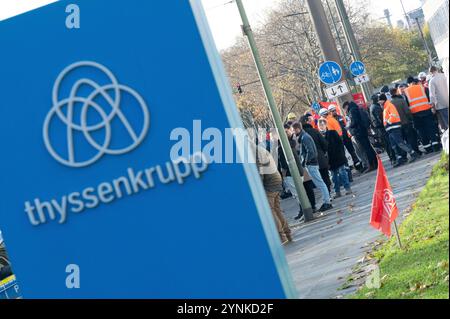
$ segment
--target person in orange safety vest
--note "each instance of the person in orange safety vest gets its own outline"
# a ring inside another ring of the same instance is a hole
[[[380,94],[379,101],[380,105],[384,108],[383,115],[385,129],[389,136],[389,139],[393,148],[397,158],[395,162],[393,163],[394,167],[398,167],[402,165],[407,163],[407,159],[404,152],[410,155],[410,163],[415,161],[420,157],[405,140],[402,133],[402,124],[400,115],[395,105],[389,100],[385,94]]]
[[[332,131],[336,131],[341,138],[342,138],[343,134],[343,131],[340,124],[339,123],[333,116],[331,112],[327,109],[324,108],[319,111],[319,115],[323,118],[327,120],[327,122],[328,130]]]
[[[411,76],[407,81],[409,86],[405,91],[405,96],[409,105],[413,118],[414,125],[420,136],[424,148],[427,153],[437,152],[441,152],[441,145],[439,141],[439,133],[432,109],[432,106],[427,96],[426,90],[422,85],[417,83]]]
[[[346,128],[348,122],[345,116],[341,114],[339,110],[336,105],[332,104],[328,109],[332,116],[337,120],[341,127],[343,134],[341,135],[344,145],[351,157],[355,168],[361,170],[363,165],[362,164],[356,153],[356,151],[352,142],[352,137]]]

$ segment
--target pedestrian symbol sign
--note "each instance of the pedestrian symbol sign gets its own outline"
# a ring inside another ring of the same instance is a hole
[[[351,73],[356,77],[362,75],[366,73],[366,69],[364,63],[363,63],[359,61],[355,61],[357,62],[353,62],[350,67]]]
[[[327,61],[320,66],[319,71],[319,77],[322,82],[327,85],[332,85],[339,82],[342,78],[343,72],[341,66],[337,63],[333,61]]]

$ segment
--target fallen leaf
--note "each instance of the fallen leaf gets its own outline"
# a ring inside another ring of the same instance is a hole
[[[411,286],[410,287],[410,291],[413,292],[418,290],[419,288],[420,290],[420,284],[417,283]]]
[[[370,292],[364,295],[368,298],[369,298],[373,297],[375,294],[375,292]]]
[[[446,269],[450,266],[449,265],[448,261],[440,261],[442,262],[438,263],[437,267],[439,268]]]
[[[432,286],[428,285],[424,284],[425,285],[421,285],[419,289],[422,291],[427,289],[431,287]]]

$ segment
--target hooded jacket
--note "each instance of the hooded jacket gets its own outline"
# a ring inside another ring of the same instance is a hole
[[[303,130],[302,130],[299,136],[299,141],[301,145],[301,152],[303,163],[302,163],[304,167],[309,166],[319,166],[318,157],[318,153],[317,148],[312,137],[307,133]]]
[[[383,118],[383,107],[378,103],[373,103],[370,107],[370,116],[372,124],[373,125],[375,129],[384,129]]]
[[[290,171],[289,166],[287,161],[282,147],[280,142],[280,144],[278,148],[279,160],[279,164],[280,168],[286,172],[286,176],[288,177],[292,176]],[[293,152],[295,160],[301,176],[304,177],[304,170],[302,166],[301,165],[301,161],[295,148],[297,143],[295,141],[292,136],[289,140],[291,148]]]
[[[348,110],[348,114],[350,118],[350,124],[349,128],[350,134],[356,137],[368,137],[368,129],[364,126],[359,107],[355,102],[350,102],[349,105]]]
[[[305,132],[309,134],[313,139],[317,149],[318,158],[319,166],[320,169],[329,169],[329,162],[326,154],[328,150],[328,143],[326,139],[315,129],[309,124],[303,124],[303,128]],[[299,138],[299,143],[301,143],[300,140]]]
[[[348,164],[345,152],[345,147],[342,140],[336,132],[328,130],[325,134],[326,139],[328,143],[328,155],[330,167],[330,170],[336,170],[343,166]]]

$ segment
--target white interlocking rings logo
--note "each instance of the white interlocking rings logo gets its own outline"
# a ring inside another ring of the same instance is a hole
[[[86,167],[96,162],[105,155],[123,155],[136,149],[144,140],[150,127],[150,117],[147,105],[142,97],[134,90],[126,86],[119,84],[115,76],[104,66],[96,62],[82,61],[73,64],[64,69],[57,78],[53,88],[53,106],[45,121],[43,132],[45,146],[53,158],[64,165],[76,168]],[[101,85],[89,78],[77,79],[68,92],[62,90],[62,84],[68,77],[72,77],[75,70],[93,69],[93,73],[100,74],[109,83]],[[127,142],[125,146],[112,146],[113,140],[113,121],[119,121],[124,129],[120,132],[128,132],[131,143]],[[123,106],[125,94],[136,103],[140,119],[137,124],[131,122],[123,112],[124,108],[130,108],[129,104]],[[64,134],[55,135],[58,143],[52,138],[54,136],[50,133],[51,125],[55,121],[62,123],[67,130]],[[84,144],[92,148],[90,152],[85,151],[86,147],[76,153],[75,135],[80,136],[79,132],[84,139]],[[90,93],[84,97],[79,94],[82,88],[90,88]],[[61,144],[65,144],[67,152],[61,151]],[[82,158],[78,153],[87,153],[86,158]],[[96,114],[93,124],[93,110]],[[60,140],[66,134],[67,140]],[[109,104],[106,109],[103,104]],[[77,116],[81,117],[76,121]]]

